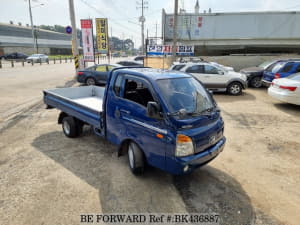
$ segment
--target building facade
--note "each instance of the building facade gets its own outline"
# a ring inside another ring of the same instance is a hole
[[[202,55],[218,55],[237,53],[300,53],[300,11],[264,12],[249,12],[227,13],[212,13],[210,8],[207,12],[199,13],[199,5],[196,4],[194,13],[179,13],[177,21],[177,39],[180,45],[195,45],[195,54]],[[163,26],[162,31],[164,44],[171,44],[173,36],[174,14],[167,14],[163,9],[162,16],[162,22]]]
[[[26,27],[17,25],[7,24],[0,23],[0,55],[1,55],[13,52],[21,52],[27,54],[32,54],[35,52],[33,46],[33,40],[31,27]],[[71,45],[71,35],[40,29],[36,28],[35,31],[35,42],[37,45],[38,53],[49,54],[72,54]]]

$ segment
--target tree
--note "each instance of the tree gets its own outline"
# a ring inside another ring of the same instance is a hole
[[[109,40],[111,49],[115,51],[128,51],[133,49],[134,48],[134,44],[132,40],[130,39],[122,40],[117,37],[110,37]]]

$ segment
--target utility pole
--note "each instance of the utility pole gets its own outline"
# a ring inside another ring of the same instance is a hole
[[[69,5],[70,17],[72,29],[72,41],[73,53],[75,64],[76,71],[78,71],[79,67],[79,54],[77,40],[77,33],[76,24],[75,15],[74,4],[73,0],[69,0]]]
[[[158,23],[156,21],[155,28],[155,38],[157,41],[157,31]]]
[[[140,5],[136,8],[139,9],[140,7],[142,15],[139,18],[139,22],[141,22],[141,38],[142,48],[142,52],[143,56],[145,54],[144,37],[144,26],[145,20],[144,13],[144,9],[149,8],[146,6],[148,3],[149,2],[142,0],[140,1],[142,2],[137,2],[138,5]]]
[[[32,33],[33,43],[34,53],[37,53],[37,48],[35,40],[35,35],[33,22],[32,11],[31,4],[31,0],[28,0],[29,6],[29,10],[30,18]]]
[[[114,45],[112,33],[112,26],[110,27],[111,29],[111,33],[110,38],[111,36],[110,50],[110,57],[112,57],[112,54],[114,49]]]
[[[174,11],[174,18],[173,22],[174,20],[173,29],[173,44],[172,51],[173,63],[176,59],[176,55],[177,41],[177,26],[178,10],[178,0],[175,0]]]

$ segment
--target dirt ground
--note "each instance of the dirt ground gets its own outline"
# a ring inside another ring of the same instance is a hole
[[[229,96],[223,93],[214,95],[222,111],[222,115],[225,121],[225,134],[227,141],[224,151],[211,163],[189,175],[181,176],[173,176],[154,168],[147,168],[145,175],[138,178],[130,173],[126,157],[117,158],[116,147],[94,135],[90,128],[86,126],[82,136],[75,139],[66,138],[57,122],[58,110],[45,110],[41,101],[10,120],[9,125],[0,130],[0,224],[80,224],[80,214],[105,213],[202,213],[219,213],[221,220],[220,224],[237,225],[251,224],[264,225],[286,224],[297,225],[300,220],[300,164],[300,107],[279,102],[268,96],[265,89],[247,89],[242,96]]]

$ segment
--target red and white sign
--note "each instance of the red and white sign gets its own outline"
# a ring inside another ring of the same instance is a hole
[[[95,61],[94,57],[94,53],[93,36],[93,27],[92,20],[90,19],[83,19],[85,20],[81,20],[81,24],[82,36],[83,49],[84,61],[87,62],[93,62]]]

